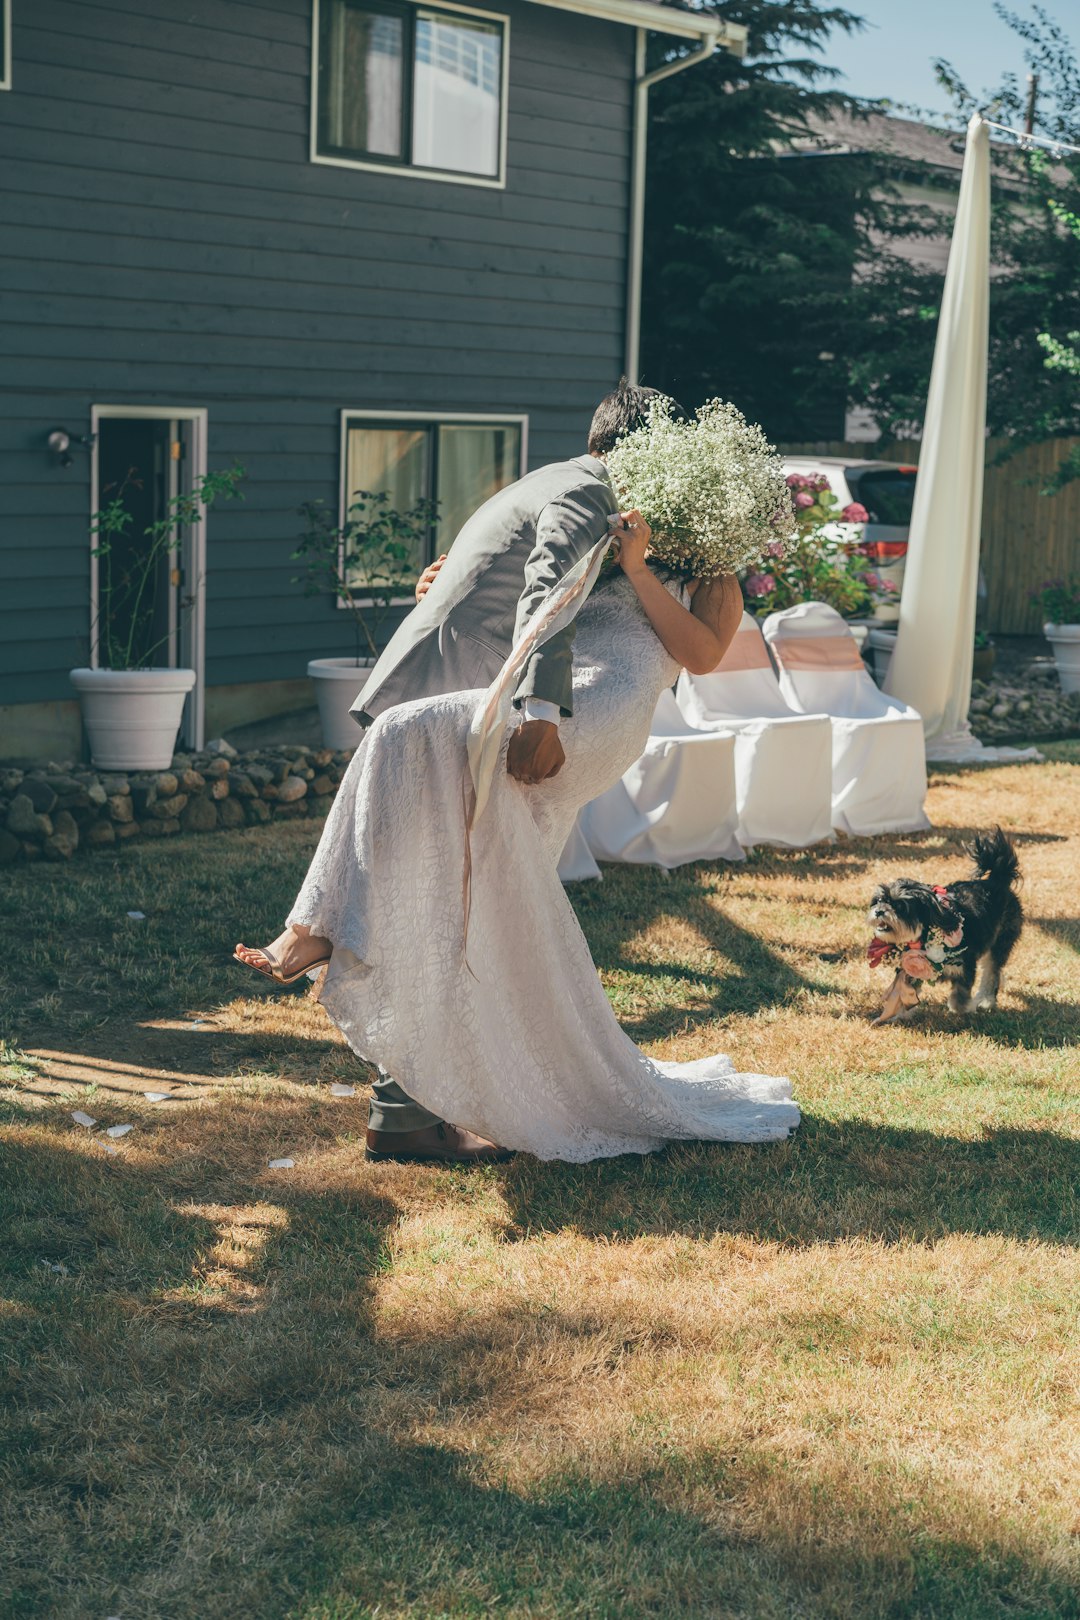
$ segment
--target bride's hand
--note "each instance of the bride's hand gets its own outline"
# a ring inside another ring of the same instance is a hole
[[[445,553],[426,568],[420,577],[415,588],[415,594],[418,604],[427,593],[438,574],[447,557]]]
[[[639,572],[645,568],[647,548],[651,540],[652,531],[648,523],[636,509],[620,513],[616,519],[612,519],[614,537],[617,543],[617,560],[623,571],[629,575]]]

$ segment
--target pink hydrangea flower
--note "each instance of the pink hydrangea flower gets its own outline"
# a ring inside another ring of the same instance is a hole
[[[774,540],[767,545],[767,551],[770,556],[779,558],[783,557],[785,550],[785,544],[783,540]]]
[[[753,597],[761,597],[769,594],[777,588],[775,578],[771,574],[759,572],[751,572],[745,580],[745,590],[747,595]]]
[[[840,514],[842,520],[853,523],[865,523],[869,521],[869,515],[867,509],[861,504],[853,501],[843,508]]]
[[[797,473],[792,473],[787,476],[786,481],[787,486],[792,489],[799,489],[804,487],[806,481],[802,475]]]
[[[814,497],[808,493],[803,491],[796,494],[794,498],[794,503],[797,509],[806,509],[811,507],[815,504]]]

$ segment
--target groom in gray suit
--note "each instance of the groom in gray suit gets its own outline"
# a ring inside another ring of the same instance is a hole
[[[637,426],[654,391],[624,381],[597,406],[585,455],[542,467],[495,494],[466,522],[434,577],[426,573],[418,606],[403,621],[378,660],[351,711],[363,726],[397,703],[432,695],[487,687],[499,671],[525,623],[552,587],[610,530],[609,520],[617,504],[603,458],[620,437]],[[558,773],[564,758],[558,730],[560,718],[572,714],[572,655],[574,626],[572,622],[534,652],[517,686],[514,701],[524,720],[511,737],[507,763],[510,774],[522,783],[539,783]],[[382,1070],[374,1086],[367,1131],[367,1157],[376,1159],[490,1162],[501,1152],[438,1118],[406,1095]]]

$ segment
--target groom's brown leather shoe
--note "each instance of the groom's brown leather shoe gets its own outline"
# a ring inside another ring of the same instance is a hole
[[[471,1134],[449,1124],[438,1124],[410,1132],[390,1132],[367,1129],[365,1158],[370,1161],[387,1161],[425,1163],[446,1163],[466,1165],[504,1163],[514,1156],[513,1152],[490,1143],[472,1146],[469,1141],[477,1141]]]

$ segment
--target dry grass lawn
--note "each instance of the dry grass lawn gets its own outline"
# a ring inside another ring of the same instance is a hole
[[[227,958],[232,941],[270,930],[294,893],[314,832],[294,823],[4,874],[3,1173],[0,1614],[103,1620],[388,1620],[404,1616],[836,1618],[1080,1616],[1078,1312],[1080,748],[1062,744],[1049,764],[936,775],[929,800],[934,832],[662,873],[616,869],[572,895],[618,1017],[651,1052],[688,1058],[722,1047],[748,1067],[793,1074],[806,1119],[796,1138],[775,1147],[681,1145],[657,1156],[576,1167],[520,1161],[476,1173],[363,1163],[364,1074],[309,999],[266,994]],[[962,873],[964,837],[998,820],[1018,838],[1029,919],[998,1011],[957,1025],[934,990],[918,1025],[874,1031],[862,910],[881,870],[946,880]]]

